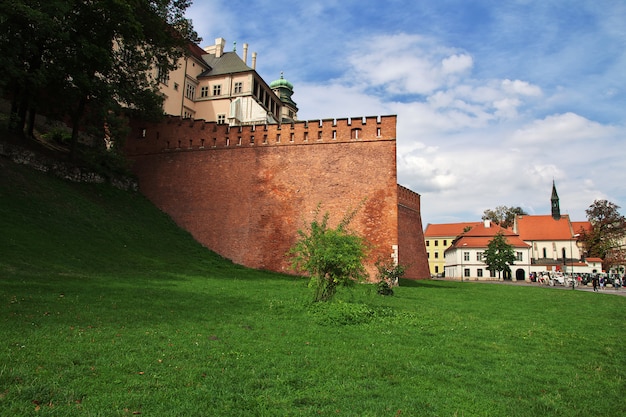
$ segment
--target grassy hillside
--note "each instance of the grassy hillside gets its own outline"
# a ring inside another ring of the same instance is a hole
[[[299,416],[304,415],[377,416],[556,416],[625,415],[626,369],[624,356],[626,297],[550,289],[449,282],[404,282],[393,297],[378,297],[371,286],[364,285],[341,293],[335,303],[311,305],[305,279],[243,269],[204,249],[138,194],[123,192],[104,185],[81,185],[62,181],[0,159],[0,416]]]

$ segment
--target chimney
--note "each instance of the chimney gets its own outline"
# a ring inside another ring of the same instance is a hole
[[[243,45],[243,58],[244,64],[248,65],[247,64],[247,59],[248,49],[248,45],[249,44],[245,43]]]
[[[256,68],[256,64],[257,54],[258,53],[254,52],[252,54],[252,60],[251,67],[254,71]]]
[[[490,228],[491,222],[490,220],[484,220],[484,227],[486,228]]]
[[[223,54],[225,43],[225,39],[223,38],[217,38],[215,41],[215,56],[218,58],[222,56]]]

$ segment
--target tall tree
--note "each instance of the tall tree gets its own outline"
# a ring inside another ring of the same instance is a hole
[[[579,239],[583,242],[587,257],[600,257],[603,261],[603,269],[607,270],[616,265],[624,265],[624,241],[626,238],[626,218],[618,212],[620,207],[606,200],[595,200],[586,211],[588,221],[591,223],[591,230],[581,230]]]
[[[488,270],[498,272],[498,278],[501,278],[501,272],[506,271],[510,271],[509,265],[513,265],[515,258],[515,253],[512,245],[508,244],[505,236],[500,231],[488,244],[486,249],[483,255],[485,263],[488,265]]]
[[[187,51],[187,42],[199,40],[190,21],[183,16],[192,2],[188,0],[50,0],[46,1],[28,0],[17,0],[0,6],[0,49],[1,63],[6,63],[9,75],[2,83],[2,88],[13,93],[18,130],[23,127],[26,109],[45,106],[53,107],[71,120],[73,129],[72,140],[74,151],[79,131],[85,127],[85,121],[103,131],[108,115],[122,108],[131,109],[155,115],[161,113],[162,98],[159,93],[157,80],[150,76],[152,68],[157,67],[166,70],[175,70],[178,59]]]
[[[509,228],[513,226],[514,220],[516,215],[524,215],[528,214],[520,207],[516,207],[498,206],[494,209],[486,209],[483,214],[482,220],[488,220],[505,228]]]

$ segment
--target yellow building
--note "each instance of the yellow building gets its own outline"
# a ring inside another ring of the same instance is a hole
[[[444,252],[452,243],[456,237],[465,231],[476,225],[481,225],[483,222],[463,222],[461,223],[433,224],[428,224],[425,230],[424,235],[430,271],[431,276],[444,276],[445,259]]]
[[[243,45],[243,57],[239,56],[234,47],[232,52],[224,52],[225,40],[219,37],[213,45],[202,48],[193,44],[189,44],[189,54],[181,60],[177,69],[168,73],[156,70],[153,75],[159,82],[161,93],[165,96],[164,113],[171,115],[237,125],[289,122],[297,120],[297,105],[291,98],[294,86],[282,77],[268,85],[256,71],[256,53],[252,54],[251,66],[247,65],[248,44]]]

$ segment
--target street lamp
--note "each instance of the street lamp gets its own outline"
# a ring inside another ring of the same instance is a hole
[[[574,291],[575,287],[574,268],[574,263],[572,239],[571,241],[570,239],[570,245],[571,263],[571,271],[570,271],[572,282],[572,288]],[[580,235],[581,234],[574,234],[573,237],[577,239]]]

